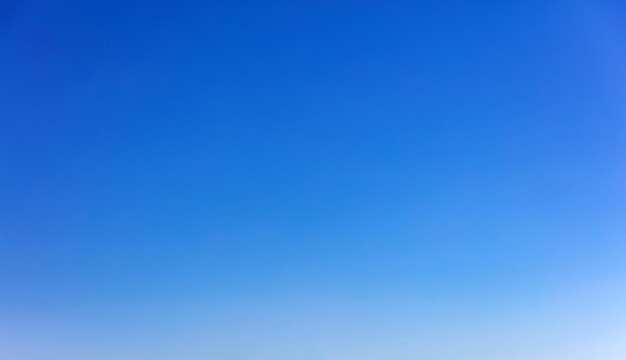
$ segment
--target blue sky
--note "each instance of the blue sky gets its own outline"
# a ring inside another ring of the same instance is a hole
[[[383,2],[225,1],[221,2],[15,1],[0,4],[0,355],[16,359],[191,359],[208,356],[223,359],[504,358],[515,359],[618,358],[626,332],[624,287],[626,191],[625,150],[626,49],[619,1],[585,1]]]

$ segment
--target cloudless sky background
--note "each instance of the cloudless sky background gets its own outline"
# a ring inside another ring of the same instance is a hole
[[[0,2],[0,357],[8,359],[343,359],[622,359],[626,350],[626,36],[626,5],[613,0],[461,1],[152,1],[4,0]]]

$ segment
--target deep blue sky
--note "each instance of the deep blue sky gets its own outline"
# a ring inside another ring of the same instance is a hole
[[[163,328],[193,303],[218,308],[239,304],[234,312],[262,314],[265,309],[299,304],[293,312],[330,320],[334,316],[320,309],[398,307],[396,315],[431,306],[473,314],[480,320],[497,311],[511,313],[561,294],[586,293],[595,284],[615,281],[625,275],[625,167],[626,31],[619,21],[625,7],[609,1],[401,1],[224,1],[220,2],[152,1],[4,1],[0,7],[0,309],[5,309],[10,323],[25,327],[41,318],[67,326],[66,321],[100,316],[120,319],[132,308],[152,305],[151,322],[164,311]],[[238,347],[236,330],[226,343]],[[35,358],[17,351],[13,358]]]

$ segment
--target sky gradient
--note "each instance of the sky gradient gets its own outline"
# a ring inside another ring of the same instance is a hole
[[[609,0],[484,1],[477,5],[455,1],[268,1],[150,1],[0,0],[0,357],[14,360],[145,359],[344,359],[511,359],[516,360],[622,359],[626,349],[626,48],[625,5]]]

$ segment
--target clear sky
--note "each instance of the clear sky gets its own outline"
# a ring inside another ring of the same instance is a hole
[[[626,7],[619,0],[464,1],[208,1],[0,0],[0,358],[18,360],[355,359],[511,359],[516,360],[623,359],[626,342]]]

